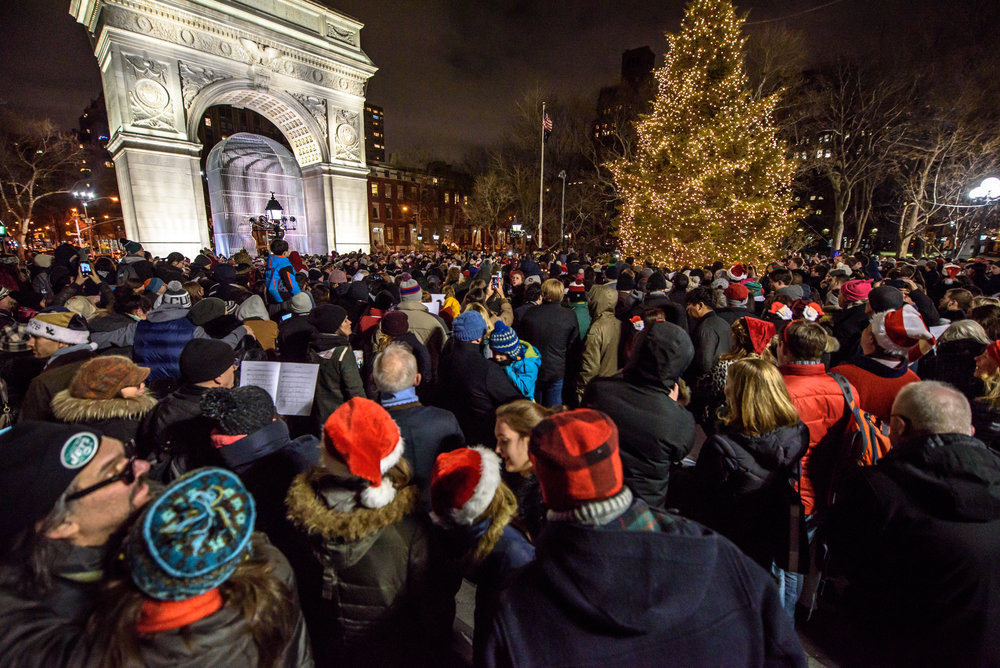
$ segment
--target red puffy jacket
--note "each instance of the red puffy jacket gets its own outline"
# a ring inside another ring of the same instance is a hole
[[[805,513],[809,515],[824,509],[829,498],[831,478],[838,453],[848,435],[849,420],[853,419],[837,382],[827,375],[823,363],[782,365],[779,369],[784,378],[792,402],[809,431],[809,447],[802,459],[802,475],[800,483],[800,493]],[[852,385],[851,390],[858,396],[856,388]]]

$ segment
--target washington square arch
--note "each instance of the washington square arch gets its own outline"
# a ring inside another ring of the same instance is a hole
[[[305,216],[298,224],[309,247],[297,249],[309,253],[369,249],[363,128],[365,84],[377,69],[360,47],[361,23],[309,0],[70,0],[70,14],[90,32],[102,79],[110,130],[109,148],[114,158],[127,234],[156,256],[177,250],[192,258],[202,247],[211,246],[200,163],[202,147],[197,138],[198,125],[205,111],[214,104],[244,107],[264,116],[283,133],[300,168]]]

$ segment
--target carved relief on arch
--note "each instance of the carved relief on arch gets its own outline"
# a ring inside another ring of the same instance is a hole
[[[324,141],[328,141],[328,131],[327,104],[326,100],[311,95],[303,94],[291,94],[308,112],[317,122],[323,135]]]
[[[337,109],[334,119],[335,127],[334,155],[336,159],[361,163],[361,141],[360,114],[342,109]]]
[[[201,89],[210,84],[227,79],[231,77],[211,69],[189,64],[181,60],[178,64],[182,88],[182,96],[185,109],[190,109],[193,99]]]
[[[174,107],[168,88],[167,65],[150,59],[123,54],[126,76],[128,80],[128,97],[131,126],[160,130],[176,130]]]

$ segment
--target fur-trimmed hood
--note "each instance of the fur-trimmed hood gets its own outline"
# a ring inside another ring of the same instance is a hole
[[[67,388],[57,393],[50,403],[54,416],[61,422],[70,423],[121,418],[137,420],[150,411],[157,405],[157,398],[148,392],[132,398],[117,397],[109,399],[88,399],[73,397]]]
[[[397,523],[416,510],[419,500],[419,488],[412,484],[397,490],[394,500],[384,507],[372,509],[358,505],[348,512],[331,509],[326,501],[327,495],[337,483],[323,467],[316,467],[297,476],[291,484],[286,499],[287,517],[298,528],[313,537],[341,542],[359,541],[374,535],[386,527]]]

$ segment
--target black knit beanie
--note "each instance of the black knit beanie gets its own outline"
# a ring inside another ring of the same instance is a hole
[[[218,388],[207,391],[200,399],[203,414],[215,421],[219,432],[228,435],[244,435],[253,433],[265,427],[273,421],[275,410],[273,402],[267,391],[257,386],[248,385],[231,389],[225,388]]]

